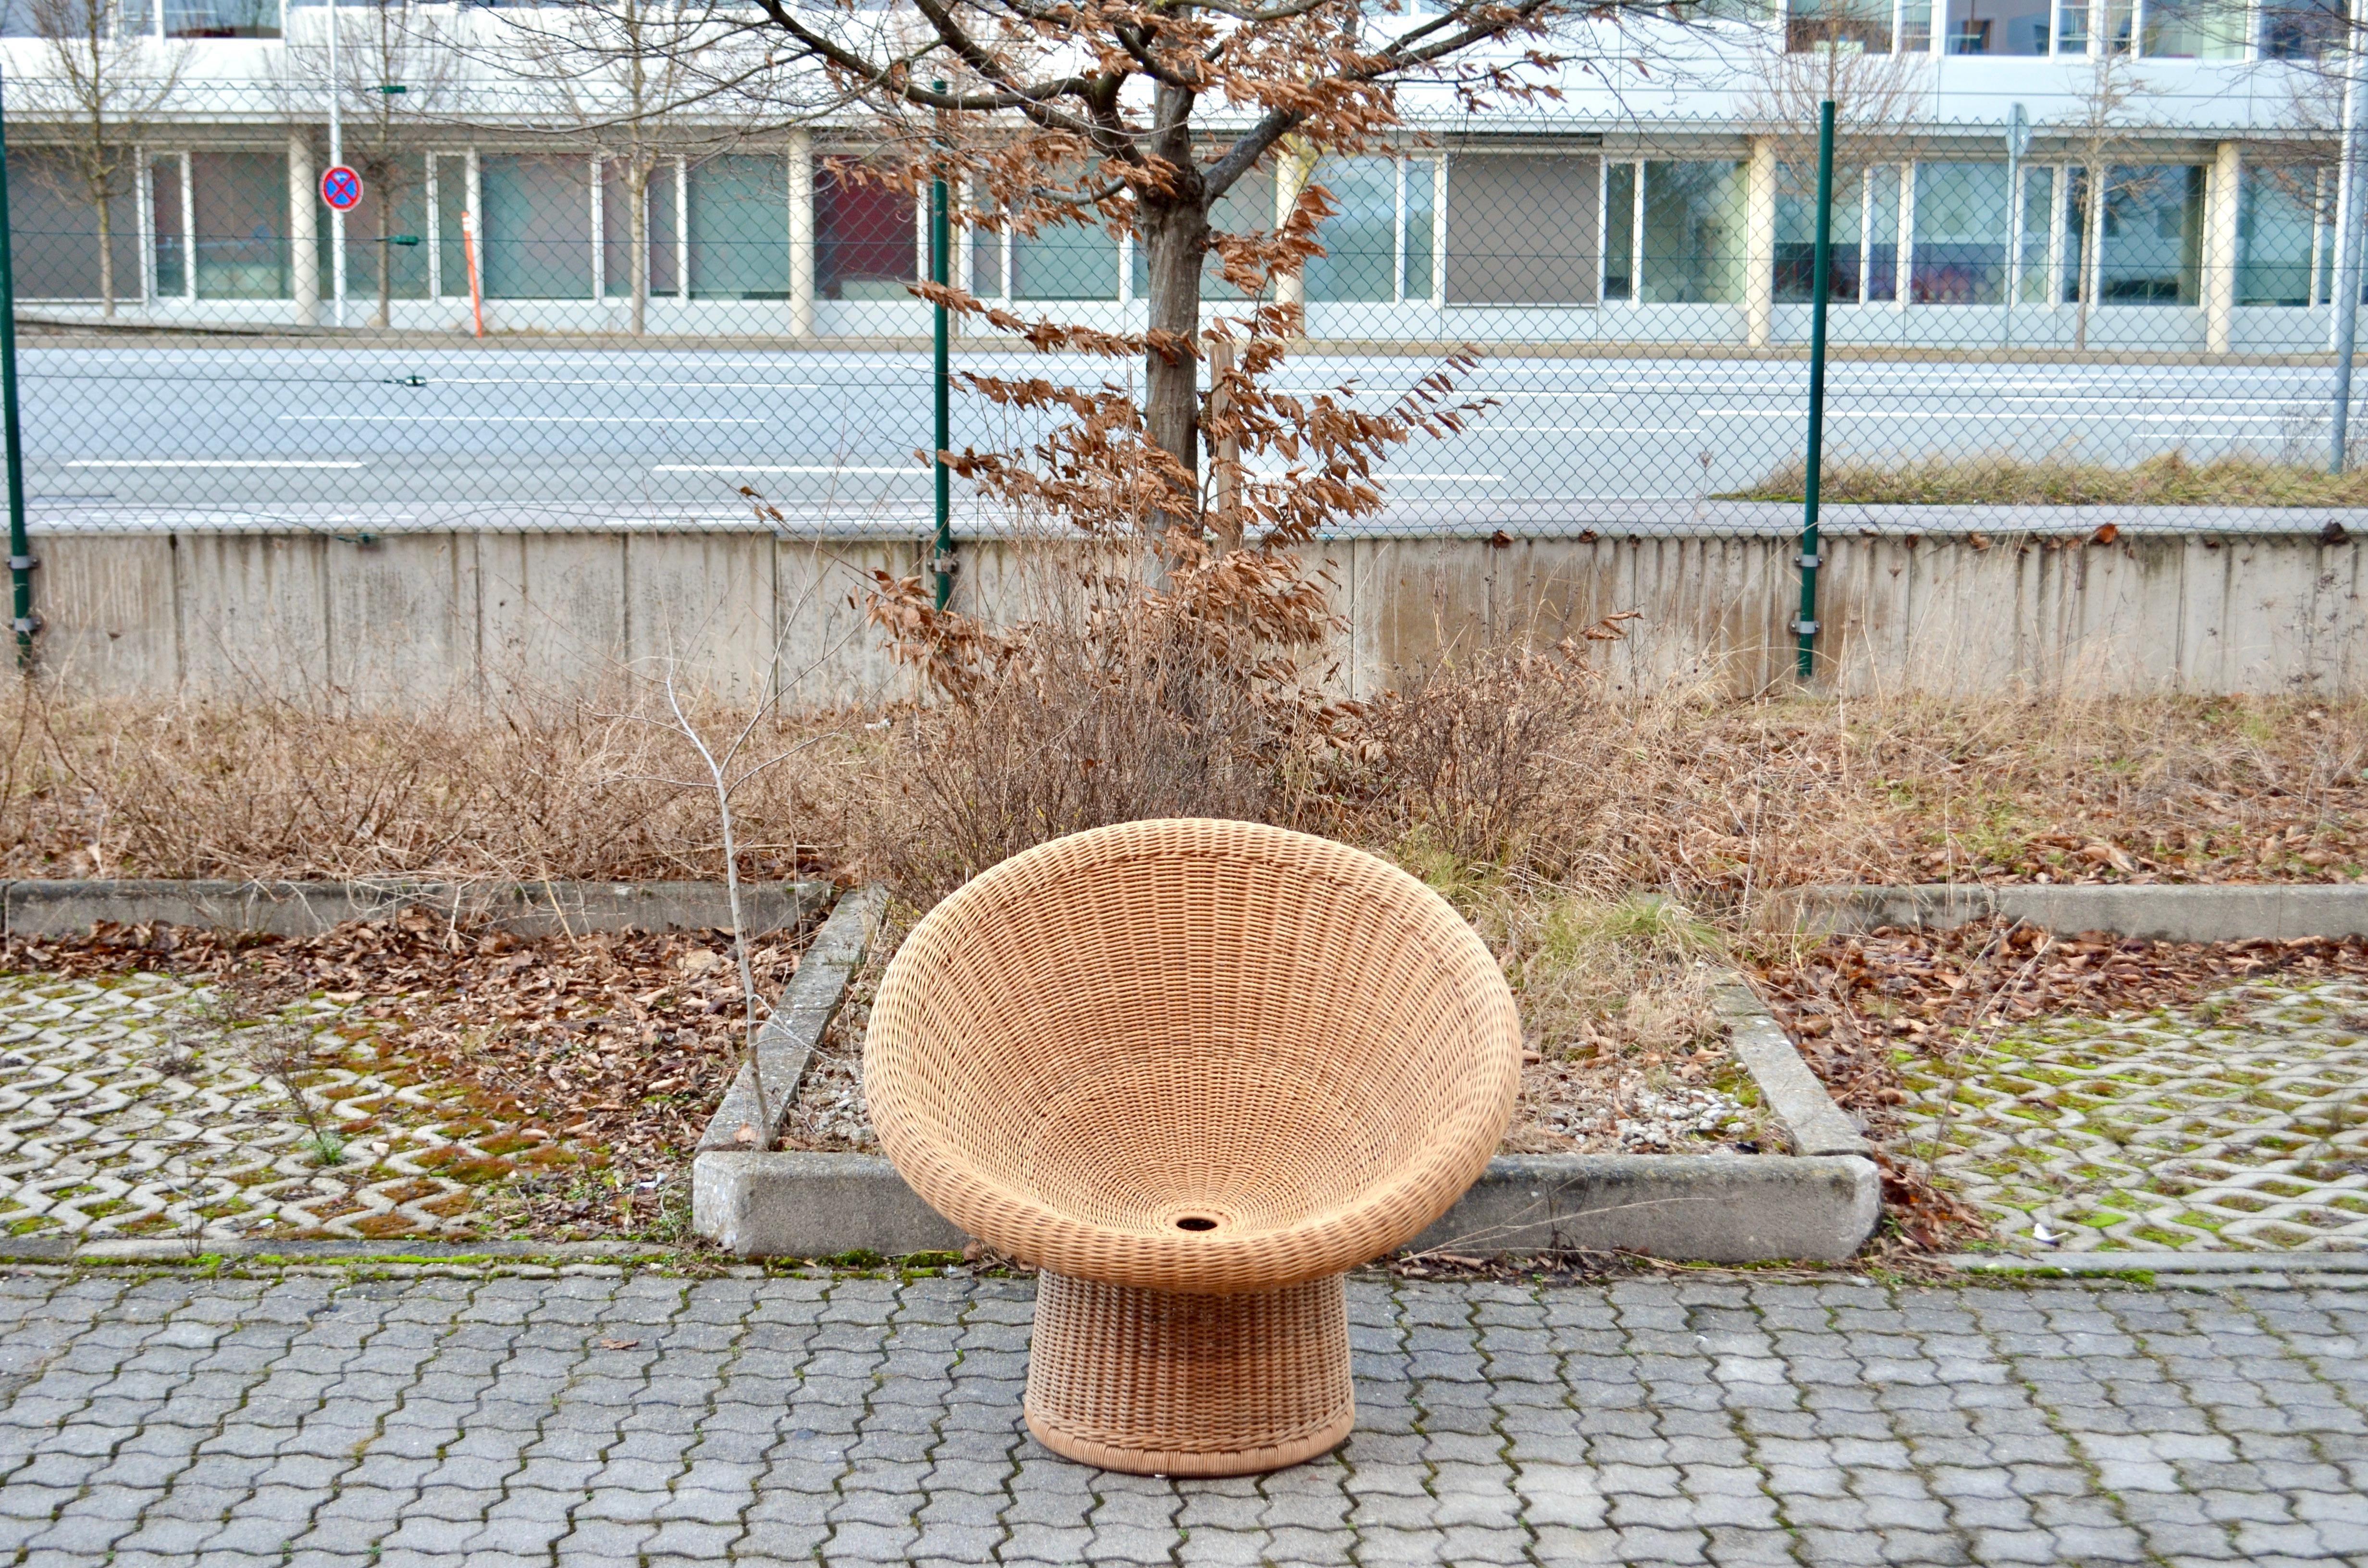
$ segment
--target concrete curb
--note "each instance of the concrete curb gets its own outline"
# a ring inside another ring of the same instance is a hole
[[[280,937],[310,937],[353,920],[381,921],[416,907],[444,917],[484,920],[521,937],[634,930],[659,932],[729,928],[729,902],[722,884],[700,882],[620,883],[574,881],[519,883],[414,881],[363,882],[110,880],[107,881],[17,881],[0,884],[0,929],[19,937],[58,937],[87,934],[99,921],[129,925],[156,923]],[[750,884],[742,889],[743,915],[752,934],[792,926],[833,898],[836,889],[825,881]]]
[[[1743,1061],[1797,1152],[1791,1155],[1499,1155],[1457,1204],[1414,1244],[1414,1250],[1487,1255],[1570,1250],[1620,1250],[1703,1262],[1839,1261],[1855,1255],[1880,1218],[1880,1178],[1863,1139],[1836,1108],[1756,994],[1737,977],[1718,994]],[[912,1193],[886,1159],[872,1155],[758,1151],[731,1142],[740,1125],[721,1110],[693,1164],[694,1229],[738,1256],[828,1257],[857,1251],[892,1256],[960,1248],[967,1238]]]
[[[814,1049],[839,1008],[853,971],[863,962],[885,906],[886,889],[872,884],[844,896],[804,952],[788,986],[757,1035],[753,1062],[745,1062],[708,1123],[696,1152],[771,1150]],[[768,1123],[758,1127],[758,1074],[768,1092]]]
[[[1832,1101],[1824,1085],[1808,1068],[1779,1022],[1751,987],[1737,977],[1713,993],[1713,1008],[1728,1024],[1731,1045],[1787,1133],[1796,1155],[1868,1155],[1872,1150],[1868,1141]]]
[[[1859,934],[1882,926],[1942,928],[2000,917],[2061,932],[2104,931],[2130,937],[2188,942],[2368,937],[2368,884],[2160,885],[2157,884],[1814,886],[1772,894],[1765,907],[1770,923],[1815,936]]]
[[[1455,1206],[1415,1242],[1409,1251],[1482,1256],[1579,1250],[1629,1252],[1694,1262],[1737,1263],[1784,1260],[1837,1262],[1853,1256],[1880,1219],[1880,1173],[1869,1158],[1849,1155],[1590,1155],[1498,1156]]]

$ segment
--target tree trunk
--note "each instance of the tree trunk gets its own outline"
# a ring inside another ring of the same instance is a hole
[[[1146,351],[1144,408],[1147,435],[1153,445],[1173,457],[1190,475],[1198,473],[1199,359],[1190,347],[1197,343],[1203,260],[1209,233],[1204,194],[1197,175],[1188,171],[1171,198],[1140,199],[1138,239],[1146,250],[1148,324],[1153,331],[1172,334],[1189,347],[1172,358],[1155,347]],[[1156,554],[1166,560],[1165,536],[1170,528],[1193,528],[1197,516],[1197,494],[1187,494],[1173,510],[1163,510],[1147,520]]]
[[[649,285],[648,228],[647,194],[651,171],[647,160],[636,153],[629,163],[627,173],[627,195],[629,205],[631,333],[637,337],[644,334]]]
[[[2104,188],[2103,170],[2099,166],[2084,169],[2086,188],[2081,221],[2080,274],[2077,284],[2078,299],[2076,319],[2076,351],[2085,351],[2088,347],[2089,328],[2094,296],[2101,283],[2101,257],[2100,254],[2103,231]]]
[[[110,318],[117,314],[116,292],[112,250],[112,219],[109,202],[102,193],[97,204],[97,228],[99,249],[99,280],[103,316]]]
[[[381,331],[391,324],[391,278],[393,249],[389,244],[391,217],[395,192],[391,181],[381,180],[375,207],[377,286],[374,325]]]

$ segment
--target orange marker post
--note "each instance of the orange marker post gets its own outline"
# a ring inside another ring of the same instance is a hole
[[[482,338],[484,335],[482,302],[482,292],[475,245],[476,222],[473,213],[464,211],[461,215],[461,235],[472,301],[475,336]]]

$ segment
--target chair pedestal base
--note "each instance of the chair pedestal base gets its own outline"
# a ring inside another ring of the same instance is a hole
[[[1071,1459],[1115,1471],[1149,1474],[1212,1476],[1254,1473],[1294,1464],[1326,1452],[1349,1436],[1355,1417],[1342,1276],[1275,1290],[1219,1296],[1173,1293],[1093,1283],[1047,1272],[1040,1278],[1025,1401],[1027,1425],[1046,1448]]]

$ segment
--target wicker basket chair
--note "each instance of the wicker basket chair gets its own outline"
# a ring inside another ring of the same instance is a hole
[[[882,1146],[916,1193],[964,1232],[1042,1268],[1024,1410],[1032,1432],[1055,1452],[1112,1470],[1216,1476],[1275,1469],[1327,1451],[1354,1422],[1342,1273],[1415,1238],[1477,1177],[1504,1132],[1519,1085],[1520,1023],[1501,971],[1468,925],[1421,882],[1372,856],[1310,835],[1232,821],[1140,822],[1073,835],[1012,857],[945,900],[917,925],[889,965],[870,1017],[863,1078]]]

